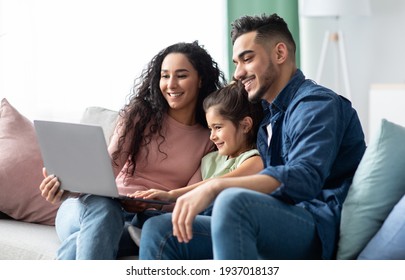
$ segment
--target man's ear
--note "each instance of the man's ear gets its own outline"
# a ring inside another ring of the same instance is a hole
[[[252,128],[253,124],[253,121],[251,117],[247,116],[242,120],[241,119],[240,124],[244,133],[248,133]]]
[[[286,44],[282,42],[278,42],[275,47],[276,57],[276,62],[279,64],[283,63],[287,58],[288,56],[288,49]]]

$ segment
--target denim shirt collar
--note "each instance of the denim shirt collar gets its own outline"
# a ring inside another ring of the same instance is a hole
[[[300,87],[305,81],[305,77],[300,69],[297,70],[292,77],[285,87],[281,90],[271,104],[266,100],[262,99],[262,105],[264,113],[264,117],[261,123],[260,128],[257,139],[257,146],[262,155],[265,159],[267,165],[275,164],[279,162],[278,159],[273,157],[271,151],[269,150],[267,128],[266,128],[270,123],[273,131],[279,130],[281,124],[279,121],[285,114],[288,108],[294,97],[297,93]],[[278,147],[278,143],[272,142],[274,147]]]
[[[293,76],[287,84],[280,92],[276,97],[272,103],[270,104],[266,101],[268,109],[272,107],[270,106],[272,105],[280,111],[285,112],[291,101],[294,97],[298,89],[305,80],[305,76],[304,75],[300,69],[297,69]]]

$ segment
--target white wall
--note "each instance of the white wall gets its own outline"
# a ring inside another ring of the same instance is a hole
[[[360,116],[366,134],[367,140],[370,136],[368,130],[368,97],[371,84],[392,83],[405,83],[405,72],[404,68],[405,58],[405,0],[370,0],[372,16],[366,17],[341,17],[337,25],[334,19],[324,18],[300,18],[301,59],[301,67],[307,77],[315,79],[324,33],[326,30],[338,27],[343,31],[345,42],[352,101]],[[335,73],[334,62],[336,58],[336,50],[331,46],[326,59],[322,83],[332,88],[336,88],[334,82]],[[340,93],[345,93],[341,89],[343,80],[339,77],[340,84],[336,90]]]
[[[132,0],[0,0],[0,98],[5,97],[21,112],[31,119],[38,118],[77,121],[86,106],[96,105],[118,110],[125,102],[134,79],[153,55],[166,46],[175,42],[199,40],[219,63],[222,69],[227,73],[226,22],[226,0],[206,0],[202,1],[176,0],[167,1],[161,0],[138,1]],[[370,0],[372,13],[370,17],[340,18],[338,24],[331,18],[300,18],[301,67],[308,78],[315,78],[324,31],[338,27],[344,32],[352,98],[353,103],[358,112],[368,139],[368,97],[371,84],[392,83],[405,83],[404,65],[405,61],[405,0]],[[344,94],[341,85],[336,88],[334,83],[335,69],[333,62],[337,59],[335,49],[330,48],[325,65],[322,83]]]
[[[206,47],[225,73],[227,72],[226,23],[225,12],[226,4],[225,0],[208,0],[200,1],[178,0],[165,1],[161,0],[136,1],[131,0],[0,0],[0,99],[5,97],[18,110],[30,119],[50,119],[66,121],[78,121],[85,107],[95,105],[117,110],[122,107],[134,81],[149,60],[159,51],[168,45],[182,41],[189,42],[197,40]]]

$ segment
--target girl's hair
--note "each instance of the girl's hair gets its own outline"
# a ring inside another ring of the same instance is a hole
[[[256,142],[258,129],[261,121],[264,115],[261,102],[250,102],[248,98],[248,94],[241,82],[237,82],[233,81],[232,83],[212,93],[205,99],[203,105],[206,113],[210,107],[215,106],[215,108],[221,116],[229,120],[237,127],[239,127],[239,123],[246,117],[251,117],[253,121],[252,129],[247,133],[247,143],[249,147],[256,148]]]
[[[169,108],[168,104],[160,89],[161,67],[162,63],[166,56],[172,53],[179,53],[185,55],[198,73],[201,80],[201,85],[195,110],[195,114],[196,122],[207,128],[205,116],[202,106],[203,101],[208,94],[225,85],[226,81],[223,72],[219,69],[218,65],[204,48],[195,41],[191,43],[178,43],[167,47],[154,56],[147,66],[136,80],[129,96],[129,101],[119,113],[123,121],[121,125],[123,133],[118,141],[118,149],[113,153],[112,157],[114,162],[118,159],[126,140],[130,141],[129,145],[130,149],[129,154],[129,165],[126,171],[126,175],[133,175],[136,167],[136,159],[140,149],[146,148],[155,134],[158,134],[161,139],[159,146],[166,140],[162,132],[162,127],[163,119]]]

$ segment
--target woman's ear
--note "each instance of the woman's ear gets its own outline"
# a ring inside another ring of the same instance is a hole
[[[240,124],[244,133],[248,133],[252,128],[253,124],[253,121],[251,117],[247,116],[245,117],[244,118],[244,119],[240,121]]]

